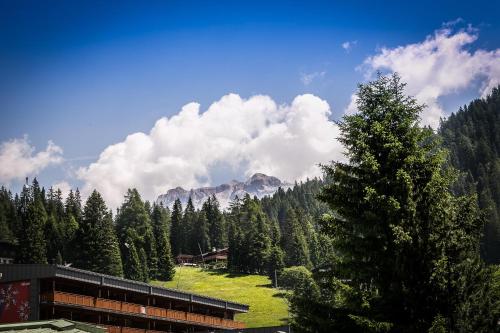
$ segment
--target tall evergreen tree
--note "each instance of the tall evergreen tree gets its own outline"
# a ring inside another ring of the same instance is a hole
[[[211,246],[217,249],[224,248],[227,244],[227,235],[224,217],[220,210],[219,203],[215,195],[210,196],[203,205],[202,210],[205,214],[208,224],[208,234],[210,241]]]
[[[248,252],[248,259],[249,263],[248,265],[250,272],[254,273],[256,272],[260,274],[264,273],[268,267],[268,263],[271,255],[271,240],[269,234],[269,227],[267,223],[267,220],[262,211],[257,216],[248,233],[249,242],[248,243],[249,247]]]
[[[132,229],[128,229],[124,237],[122,245],[123,268],[124,274],[126,278],[138,281],[146,281],[149,279],[144,276],[144,266],[141,260],[138,252],[136,248],[134,240],[136,239],[137,235],[135,235]]]
[[[24,186],[21,195],[21,202],[20,211],[21,225],[18,231],[18,242],[19,242],[16,261],[19,263],[35,263],[42,264],[47,263],[46,243],[45,239],[44,230],[47,219],[44,202],[44,195],[35,177],[31,187]]]
[[[228,217],[229,223],[229,252],[228,265],[231,270],[250,273],[263,273],[268,267],[268,261],[272,245],[270,236],[269,223],[263,211],[258,199],[253,199],[247,194],[242,200],[236,199],[231,205],[230,212]]]
[[[72,256],[70,255],[71,249],[71,245],[74,241],[74,238],[81,222],[82,216],[82,210],[80,194],[78,188],[76,191],[70,190],[70,191],[65,201],[64,212],[64,216],[62,221],[61,232],[63,252],[63,260],[67,260]]]
[[[229,212],[226,221],[228,221],[228,244],[229,248],[228,261],[228,268],[233,271],[239,270],[241,266],[241,256],[239,251],[242,247],[242,231],[239,222],[241,215],[241,201],[237,196],[230,204]]]
[[[135,271],[141,271],[142,280],[146,281],[156,276],[158,267],[158,260],[156,250],[156,245],[151,224],[150,215],[146,209],[145,205],[136,189],[129,189],[125,197],[125,201],[120,208],[116,218],[116,227],[121,249],[124,266],[138,263],[141,267],[127,267],[124,271],[126,278],[132,278],[138,276]],[[134,255],[134,248],[140,261],[136,261],[134,258],[125,257],[128,255]],[[128,242],[133,241],[133,246]],[[129,272],[134,275],[128,276]],[[147,260],[143,261],[144,257]],[[128,247],[124,244],[127,243]]]
[[[180,200],[176,199],[173,206],[172,210],[171,219],[171,224],[170,239],[172,251],[173,255],[176,256],[180,254],[183,243],[182,219],[182,205]]]
[[[209,251],[211,245],[209,235],[209,228],[207,220],[206,215],[203,211],[197,213],[194,221],[192,221],[190,235],[188,243],[192,244],[191,245],[191,253],[193,254],[201,252],[203,253]]]
[[[284,217],[282,237],[282,244],[285,255],[285,261],[288,266],[305,266],[310,267],[311,265],[308,246],[306,238],[297,218],[297,216],[294,209],[288,207],[285,212]]]
[[[192,229],[194,228],[196,222],[197,216],[191,197],[190,197],[186,205],[180,228],[180,253],[185,253],[194,254],[199,252],[196,242],[191,241],[190,237],[193,233]]]
[[[0,241],[8,242],[13,244],[16,243],[16,239],[15,235],[17,232],[18,227],[17,224],[17,217],[15,204],[10,191],[8,191],[3,185],[0,189]]]
[[[155,278],[165,281],[168,281],[173,279],[175,272],[175,268],[172,256],[170,244],[168,237],[169,212],[160,205],[154,204],[152,209],[151,218],[156,241],[158,260],[158,271]]]
[[[460,332],[460,322],[466,321],[484,330],[496,328],[498,318],[490,315],[475,317],[484,307],[474,301],[475,295],[487,295],[483,289],[490,284],[482,267],[478,260],[478,244],[482,225],[474,197],[456,197],[449,191],[453,173],[445,164],[445,152],[440,148],[431,131],[418,126],[418,118],[422,108],[415,100],[404,95],[404,87],[398,76],[384,77],[359,87],[358,96],[358,113],[345,116],[340,124],[340,139],[347,151],[348,163],[337,162],[324,168],[333,181],[322,192],[321,199],[330,205],[332,213],[324,222],[323,231],[334,236],[335,250],[339,257],[330,270],[331,276],[316,280],[321,287],[321,293],[312,298],[313,292],[296,293],[292,302],[292,310],[296,314],[295,325],[298,332],[362,331],[367,332],[427,332],[434,323],[443,322],[447,332]],[[318,325],[310,318],[316,318]]]
[[[45,226],[45,237],[47,245],[47,257],[50,262],[56,262],[61,265],[63,249],[63,237],[62,232],[64,216],[64,205],[62,201],[62,192],[58,189],[50,188],[47,194],[47,201],[46,207],[47,215],[47,222]]]
[[[101,195],[95,189],[86,201],[81,222],[77,231],[74,243],[73,265],[76,267],[110,275],[123,276],[123,269],[118,242],[114,227],[111,213],[108,209]]]

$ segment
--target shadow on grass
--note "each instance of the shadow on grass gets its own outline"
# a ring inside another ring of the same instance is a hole
[[[248,274],[238,273],[229,271],[222,269],[214,270],[216,269],[207,269],[203,271],[207,272],[210,275],[215,275],[222,276],[230,278],[242,277],[250,275]]]
[[[271,283],[266,283],[268,284],[264,284],[256,285],[256,287],[262,287],[269,288],[273,288],[273,284]]]
[[[279,319],[282,325],[288,325],[290,322],[289,318],[285,317],[283,317]]]
[[[288,292],[284,291],[282,292],[278,292],[272,295],[272,297],[281,298],[286,299],[289,294]]]

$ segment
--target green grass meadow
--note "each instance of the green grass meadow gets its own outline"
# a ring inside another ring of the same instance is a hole
[[[238,314],[235,319],[243,322],[249,327],[259,327],[283,325],[287,323],[288,315],[288,307],[287,302],[283,297],[281,291],[271,287],[271,282],[268,277],[259,275],[247,275],[233,274],[222,271],[208,270],[192,267],[177,267],[175,278],[171,281],[166,282],[158,281],[153,282],[153,284],[203,295],[220,298],[231,301],[247,304],[251,307],[247,314]]]

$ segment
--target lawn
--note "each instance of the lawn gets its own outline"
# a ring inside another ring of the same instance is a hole
[[[231,301],[247,304],[251,307],[247,314],[238,314],[235,319],[243,322],[249,327],[257,327],[274,326],[286,324],[288,316],[288,306],[280,291],[271,287],[271,282],[268,277],[259,275],[236,275],[221,271],[202,270],[201,268],[185,267],[179,268],[178,266],[174,280],[168,282],[154,281],[153,284],[203,295],[220,298]]]

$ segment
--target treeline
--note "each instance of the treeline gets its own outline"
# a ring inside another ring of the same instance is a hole
[[[297,185],[287,190],[280,189],[271,197],[266,197],[260,200],[248,196],[234,201],[225,215],[228,222],[228,237],[230,251],[228,265],[231,270],[247,273],[255,273],[268,274],[274,279],[274,272],[290,266],[304,266],[310,269],[328,260],[328,254],[332,254],[330,238],[319,232],[318,225],[321,215],[327,211],[327,206],[317,200],[316,196],[323,185],[323,180],[313,179]]]
[[[178,199],[172,207],[170,237],[173,255],[186,254],[195,255],[209,251],[214,248],[218,249],[229,247],[228,269],[234,272],[268,274],[273,277],[275,271],[284,267],[301,265],[311,268],[328,259],[325,253],[330,253],[331,243],[329,238],[318,232],[318,222],[321,215],[327,211],[327,206],[315,199],[324,182],[318,179],[312,179],[286,190],[280,188],[273,196],[260,199],[252,198],[248,195],[242,198],[235,198],[226,211],[222,211],[215,196],[210,197],[200,209],[195,209],[190,199],[184,208]]]
[[[486,222],[481,246],[482,254],[486,261],[490,263],[500,263],[500,86],[493,89],[492,93],[484,99],[476,99],[453,114],[441,124],[439,132],[443,138],[444,144],[450,151],[450,160],[453,166],[464,173],[455,187],[458,194],[477,192],[479,206],[486,213]]]
[[[30,186],[25,185],[21,193],[14,196],[4,186],[0,190],[0,240],[16,245],[16,263],[45,263],[70,264],[75,267],[142,281],[153,279],[170,280],[174,273],[174,257],[180,254],[201,254],[215,248],[219,249],[229,247],[228,269],[238,272],[268,274],[273,278],[274,272],[289,266],[305,266],[311,268],[327,260],[327,253],[332,253],[330,239],[319,232],[317,222],[328,207],[315,198],[324,182],[318,179],[309,180],[285,191],[281,189],[271,197],[266,197],[260,200],[249,196],[235,199],[228,210],[223,213],[215,196],[210,197],[200,209],[195,209],[190,199],[184,208],[178,199],[171,209],[142,200],[137,190],[128,190],[123,202],[114,216],[98,192],[94,190],[83,205],[78,189],[70,192],[64,201],[60,189],[42,189],[35,178]]]
[[[16,249],[15,263],[50,263],[65,264],[70,263],[74,267],[117,276],[123,276],[131,279],[145,281],[156,279],[171,280],[174,274],[174,267],[169,240],[170,212],[161,206],[142,201],[140,196],[136,190],[129,190],[115,218],[106,205],[102,197],[97,191],[93,191],[86,201],[83,207],[79,191],[70,191],[64,202],[60,190],[40,188],[39,184],[35,177],[31,185],[25,185],[20,194],[14,195],[4,187],[0,188],[0,241],[12,244]]]

